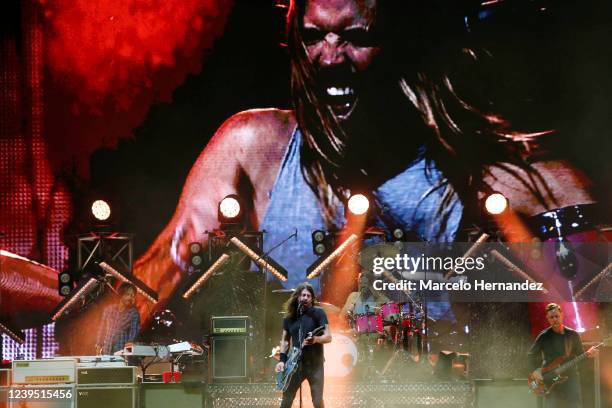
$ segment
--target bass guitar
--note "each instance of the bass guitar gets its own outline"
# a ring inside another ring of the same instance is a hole
[[[555,386],[566,381],[568,377],[563,375],[564,372],[575,366],[582,361],[587,358],[588,354],[603,345],[610,346],[612,336],[608,336],[605,340],[592,347],[586,352],[579,355],[569,360],[562,356],[555,359],[552,362],[541,369],[542,376],[542,380],[538,379],[531,373],[528,378],[528,385],[531,392],[538,396],[544,396],[550,393]]]
[[[282,372],[277,373],[276,387],[277,391],[285,391],[290,383],[292,377],[297,371],[302,354],[302,350],[305,345],[303,341],[300,347],[292,347],[288,355],[288,357]],[[306,338],[316,336],[324,332],[325,326],[321,326],[309,332]]]

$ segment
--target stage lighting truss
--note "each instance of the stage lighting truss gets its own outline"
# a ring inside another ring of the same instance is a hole
[[[60,318],[63,314],[67,312],[76,305],[76,303],[89,293],[95,289],[102,282],[97,279],[91,276],[89,279],[77,287],[77,289],[69,296],[64,299],[56,308],[52,314],[51,320],[55,321]]]
[[[356,234],[351,234],[348,238],[333,251],[329,255],[321,257],[310,266],[307,269],[307,279],[313,279],[317,277],[324,269],[331,265],[332,262],[342,255],[345,250],[346,250],[352,245],[357,242],[358,238]]]
[[[26,338],[24,333],[20,330],[10,327],[10,325],[4,322],[0,322],[0,333],[4,333],[14,341],[18,343],[19,344],[23,344],[26,342]]]
[[[248,246],[236,236],[235,236],[230,239],[230,242],[244,253],[254,261],[257,265],[273,274],[276,278],[282,281],[287,281],[288,272],[286,270],[270,257],[264,254],[259,253],[252,249]]]
[[[157,293],[141,281],[135,277],[123,273],[106,262],[100,262],[99,265],[102,270],[108,274],[121,281],[132,284],[136,289],[138,293],[142,295],[148,300],[154,304],[158,302],[158,297]]]
[[[127,233],[111,232],[112,233],[99,234],[91,233],[78,236],[77,255],[77,264],[80,271],[86,268],[94,261],[111,261],[121,266],[125,270],[132,271],[133,253],[132,235]]]
[[[192,284],[188,289],[182,296],[185,299],[189,299],[194,293],[198,291],[207,280],[218,270],[226,263],[230,260],[230,256],[224,253],[207,269],[205,273]]]

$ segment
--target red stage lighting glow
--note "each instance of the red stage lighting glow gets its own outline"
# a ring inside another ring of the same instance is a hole
[[[202,50],[211,48],[216,38],[222,33],[226,17],[233,3],[225,0],[169,0],[165,1],[129,0],[124,1],[102,0],[94,2],[83,0],[39,0],[43,8],[49,31],[48,46],[48,59],[53,77],[64,86],[74,92],[82,106],[73,108],[94,113],[102,108],[104,103],[111,101],[119,111],[127,111],[137,99],[150,94],[163,100],[169,100],[171,93],[184,79],[186,74],[199,72]],[[168,84],[165,80],[175,72],[171,70],[183,70],[178,83]]]

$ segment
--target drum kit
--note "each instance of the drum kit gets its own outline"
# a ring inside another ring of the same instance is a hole
[[[396,362],[414,364],[427,360],[421,357],[426,348],[427,323],[422,305],[418,302],[386,302],[378,305],[365,313],[356,314],[349,312],[347,318],[352,336],[356,343],[359,351],[359,358],[358,363],[361,373],[364,378],[374,375],[391,379],[397,371],[392,370]]]

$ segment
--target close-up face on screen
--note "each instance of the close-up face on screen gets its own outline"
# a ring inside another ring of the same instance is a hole
[[[0,8],[0,407],[81,407],[248,407],[612,407],[612,189],[610,95],[612,8],[606,1],[529,0],[208,0],[124,1],[6,0]]]

